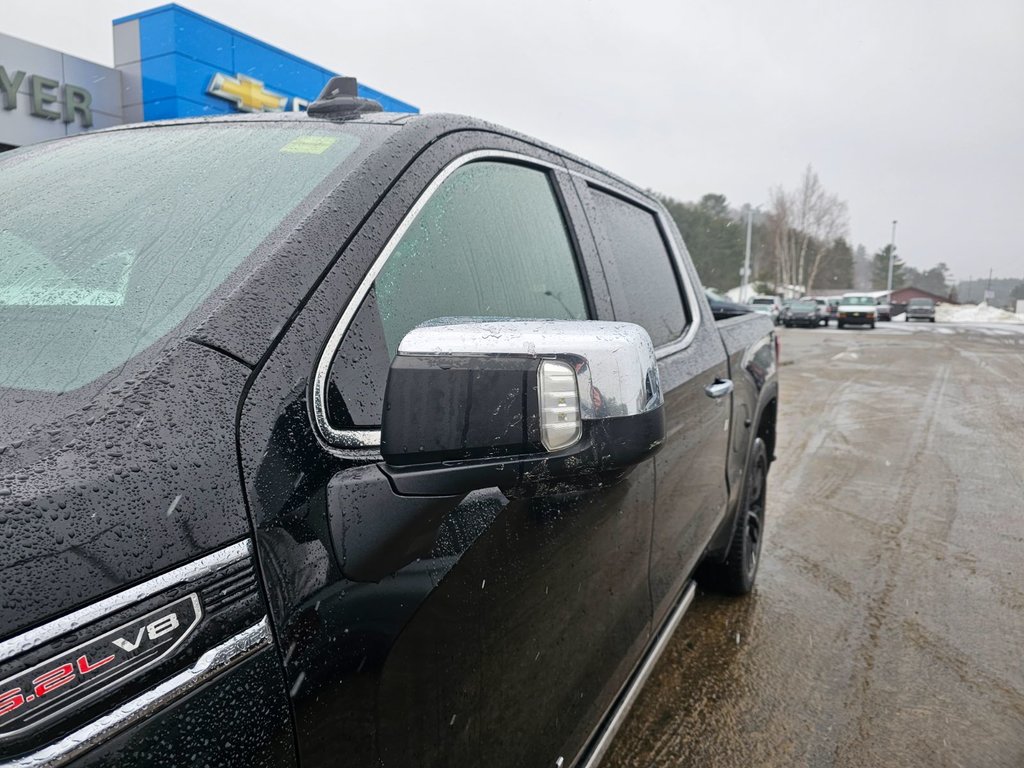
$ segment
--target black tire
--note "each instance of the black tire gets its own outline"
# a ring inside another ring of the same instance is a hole
[[[766,446],[761,438],[756,438],[750,452],[742,497],[734,532],[725,560],[721,563],[711,564],[705,570],[710,577],[714,588],[727,594],[739,596],[747,594],[752,590],[759,565],[764,528],[766,484],[769,464]]]
[[[844,327],[844,323],[840,322],[842,321],[837,321],[837,329],[843,329]]]
[[[931,319],[930,317],[930,322],[933,323],[935,322],[935,318],[933,316]]]
[[[875,329],[876,325],[876,323],[875,322],[871,322],[870,327],[871,329]]]
[[[906,316],[905,317],[905,322],[909,322],[910,318]]]

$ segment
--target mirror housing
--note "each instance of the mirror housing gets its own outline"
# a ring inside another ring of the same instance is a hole
[[[597,321],[440,319],[414,329],[404,337],[390,369],[384,400],[381,448],[382,468],[398,494],[424,496],[461,494],[484,487],[498,487],[507,494],[520,496],[562,492],[611,483],[657,451],[664,439],[663,399],[654,348],[646,331],[635,324]]]

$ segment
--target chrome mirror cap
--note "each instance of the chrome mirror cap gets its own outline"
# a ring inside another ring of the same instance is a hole
[[[572,366],[577,376],[581,417],[586,421],[643,414],[662,407],[663,397],[655,352],[649,334],[638,325],[623,322],[589,321],[441,318],[414,328],[400,341],[398,356],[445,356],[464,357],[514,355],[560,360]]]

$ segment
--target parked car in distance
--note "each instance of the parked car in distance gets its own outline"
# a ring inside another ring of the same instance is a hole
[[[929,298],[923,297],[921,298],[911,298],[907,304],[904,317],[905,321],[916,320],[926,320],[935,323],[936,307],[935,301]]]
[[[877,317],[877,306],[875,298],[869,295],[848,295],[841,297],[837,311],[837,327],[841,329],[848,325],[867,325],[875,329]]]
[[[880,298],[876,300],[876,313],[878,321],[891,321],[892,317],[892,310],[891,303],[887,300],[886,300]]]
[[[716,323],[673,219],[656,196],[568,153],[484,121],[459,116],[390,114],[357,95],[352,79],[334,77],[307,112],[229,115],[97,130],[0,154],[0,646],[0,765],[75,768],[206,765],[287,768],[394,766],[594,766],[697,592],[695,578],[732,595],[751,591],[761,558],[767,478],[776,446],[777,338],[770,320],[750,312]]]
[[[753,311],[759,313],[768,315],[772,320],[774,324],[779,325],[781,322],[782,304],[780,299],[775,296],[755,296],[750,300],[749,304]]]
[[[818,314],[821,326],[827,326],[830,318],[830,307],[827,299],[816,297],[812,299],[818,307]]]
[[[782,316],[782,322],[784,326],[790,328],[797,326],[812,328],[820,326],[821,322],[821,310],[818,304],[813,300],[801,300],[792,301],[785,309]]]
[[[840,302],[840,297],[830,297],[826,299],[827,305],[827,312],[829,320],[837,319],[838,309]]]

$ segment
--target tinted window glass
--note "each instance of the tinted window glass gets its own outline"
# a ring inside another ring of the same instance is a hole
[[[598,237],[602,239],[602,252],[613,294],[617,319],[635,323],[645,328],[657,347],[680,337],[688,323],[677,277],[655,216],[648,211],[612,195],[591,189],[598,216]]]
[[[549,178],[546,172],[506,163],[478,162],[458,168],[427,202],[392,253],[350,327],[334,361],[328,385],[328,414],[336,427],[378,425],[387,368],[405,334],[422,322],[441,317],[493,317],[586,319],[586,301],[566,225]]]
[[[16,151],[0,160],[0,387],[53,391],[76,389],[119,366],[176,327],[333,170],[354,152],[360,139],[329,127],[271,125],[155,127],[63,140],[49,147]]]

